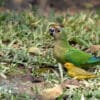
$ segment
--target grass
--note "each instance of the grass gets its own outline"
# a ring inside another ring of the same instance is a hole
[[[48,65],[56,66],[59,63],[56,60],[53,55],[53,42],[54,44],[53,38],[49,36],[48,31],[50,23],[55,22],[60,23],[65,25],[65,28],[68,34],[68,41],[72,41],[72,40],[76,41],[77,45],[80,45],[81,49],[84,49],[89,47],[94,44],[100,44],[100,19],[99,21],[100,16],[96,14],[93,13],[87,14],[80,13],[73,16],[68,15],[60,16],[54,16],[54,14],[51,14],[48,18],[38,15],[34,12],[25,12],[19,13],[11,12],[8,12],[0,14],[0,74],[3,78],[8,77],[7,74],[9,72],[14,73],[14,71],[19,65],[23,65],[26,68],[32,68],[32,74],[34,77],[34,73],[39,76],[40,75],[35,72],[35,69],[42,67],[46,67]],[[80,100],[82,94],[85,96],[86,100],[99,100],[100,98],[100,88],[99,86],[100,82],[100,78],[96,78],[98,79],[91,79],[87,81],[90,86],[89,88],[82,87],[77,89],[65,89],[64,94],[62,95],[67,96],[68,100]],[[53,72],[55,73],[43,73],[43,76],[46,82],[50,83],[52,85],[56,84],[61,82],[62,78],[65,79],[71,79],[68,75],[63,72],[64,70],[60,67],[56,69],[60,70],[59,71],[59,73]],[[21,97],[21,100],[29,100],[33,99],[25,94],[24,94],[20,96],[9,92],[9,90],[7,91],[0,89],[1,91],[0,96],[1,100],[8,100],[8,98],[12,100],[19,100]],[[47,53],[43,56],[33,56],[28,53],[28,49],[31,47],[37,47],[41,50],[46,52]],[[95,69],[94,73],[100,75],[100,65],[95,65]],[[100,55],[100,54],[99,50],[96,54],[96,55]],[[62,100],[62,97],[60,97],[59,100]],[[43,66],[43,64],[47,64],[45,65]]]

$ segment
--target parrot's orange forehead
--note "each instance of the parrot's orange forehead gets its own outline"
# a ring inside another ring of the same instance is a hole
[[[49,25],[51,26],[49,27],[52,27],[56,29],[59,29],[64,27],[64,25],[62,24],[53,23]]]
[[[54,29],[56,31],[61,29],[61,27],[59,25],[55,24],[51,24],[49,29]]]

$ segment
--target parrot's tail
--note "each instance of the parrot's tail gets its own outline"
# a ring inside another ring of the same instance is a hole
[[[93,57],[89,59],[88,62],[89,63],[100,63],[100,57]]]

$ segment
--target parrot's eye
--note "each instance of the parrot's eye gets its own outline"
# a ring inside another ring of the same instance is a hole
[[[55,30],[58,32],[60,32],[60,29]]]

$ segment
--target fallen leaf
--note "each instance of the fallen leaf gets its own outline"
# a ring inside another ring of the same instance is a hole
[[[0,75],[2,78],[7,79],[7,77],[4,73],[0,73]]]
[[[39,48],[35,47],[30,47],[28,51],[30,54],[39,55],[43,55],[43,54]]]
[[[70,80],[66,80],[61,84],[63,88],[76,88],[80,87],[80,84],[78,80],[72,79]]]
[[[62,87],[60,86],[62,85],[56,85],[56,86],[52,88],[44,89],[42,92],[43,97],[47,98],[46,99],[46,100],[50,99],[49,100],[55,99],[61,95],[62,95],[63,91]]]
[[[0,52],[0,56],[3,56],[4,54],[1,50]]]
[[[100,50],[100,45],[92,45],[91,47],[86,50],[86,52],[89,52],[94,53]]]
[[[14,43],[12,46],[12,47],[17,49],[18,47],[19,49],[20,45],[19,43]]]

